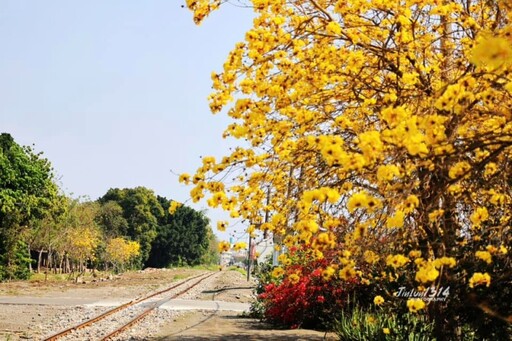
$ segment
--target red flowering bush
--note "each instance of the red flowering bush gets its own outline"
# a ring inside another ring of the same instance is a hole
[[[274,269],[271,276],[261,276],[267,283],[261,283],[262,291],[258,297],[259,303],[263,308],[263,316],[268,322],[293,328],[303,327],[310,328],[328,328],[339,315],[347,297],[347,293],[357,284],[357,280],[343,281],[333,278],[327,278],[325,269],[329,267],[329,258],[311,261],[305,256],[304,251],[293,250],[284,258],[284,263],[289,263],[283,269],[279,267]]]

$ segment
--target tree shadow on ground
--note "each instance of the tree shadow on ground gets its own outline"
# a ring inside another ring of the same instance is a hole
[[[265,336],[244,335],[236,334],[224,334],[220,336],[213,335],[206,337],[197,336],[193,335],[189,336],[183,336],[166,338],[150,339],[129,339],[135,341],[174,341],[178,340],[191,341],[259,341],[272,341],[276,340],[283,341],[322,341],[327,339],[320,337],[303,336],[291,335],[286,335],[276,334]]]
[[[151,341],[160,341],[193,340],[204,341],[208,340],[217,341],[254,341],[258,340],[311,341],[332,340],[332,338],[326,338],[326,334],[310,330],[305,330],[297,329],[293,330],[277,329],[271,325],[252,318],[246,318],[238,316],[218,316],[216,312],[183,330],[178,331],[164,337],[143,338],[137,339],[132,337],[131,341],[140,341],[144,340]],[[218,327],[205,329],[201,328],[213,323]],[[228,324],[228,331],[221,327]],[[215,317],[215,321],[210,320]]]
[[[215,290],[205,290],[201,292],[207,294],[208,294],[224,292],[225,291],[243,289],[253,289],[255,288],[250,286],[248,287],[228,287]]]

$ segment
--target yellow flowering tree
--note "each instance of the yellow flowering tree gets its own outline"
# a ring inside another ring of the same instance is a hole
[[[66,200],[63,215],[57,225],[56,230],[58,237],[55,249],[60,255],[60,267],[64,267],[65,271],[78,272],[77,279],[87,268],[88,264],[96,260],[96,251],[101,242],[102,236],[101,232],[96,223],[95,218],[98,211],[98,205],[95,203],[87,202],[81,203],[77,200]]]
[[[117,270],[122,270],[125,265],[131,260],[140,254],[140,244],[135,241],[130,241],[125,239],[121,237],[111,239],[107,244],[106,249],[107,260],[112,263]]]
[[[78,262],[78,267],[81,272],[85,270],[85,266],[84,262],[95,259],[95,251],[100,242],[100,234],[98,229],[93,226],[85,226],[83,227],[70,229],[66,237],[68,248],[68,256]]]
[[[183,175],[180,180],[194,184],[190,194],[194,202],[206,198],[209,206],[222,208],[253,223],[250,232],[256,228],[272,233],[285,247],[301,244],[310,247],[318,259],[327,250],[340,252],[328,270],[329,276],[356,277],[362,282],[383,289],[377,295],[392,296],[391,290],[403,285],[422,292],[429,288],[451,288],[450,297],[444,302],[393,301],[412,312],[426,312],[436,323],[436,335],[441,341],[448,330],[456,330],[458,315],[471,319],[483,310],[486,314],[480,325],[507,323],[512,313],[500,300],[482,299],[492,291],[510,297],[510,261],[507,254],[511,239],[509,207],[511,203],[510,158],[512,139],[512,9],[508,1],[418,0],[385,1],[381,0],[248,0],[256,15],[253,26],[230,53],[221,71],[212,74],[214,92],[209,99],[212,112],[226,111],[233,120],[223,135],[247,141],[220,160],[208,156],[193,176]],[[198,24],[222,3],[217,0],[186,0]],[[480,328],[481,332],[498,333],[504,329]],[[344,270],[330,275],[332,265]],[[466,314],[466,306],[476,309]]]

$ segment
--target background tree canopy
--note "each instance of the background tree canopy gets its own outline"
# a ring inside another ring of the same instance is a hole
[[[102,205],[111,202],[117,203],[123,209],[123,219],[127,222],[126,231],[126,235],[133,240],[139,242],[141,247],[138,259],[141,266],[147,261],[151,248],[151,244],[156,236],[157,232],[158,220],[164,216],[164,210],[153,191],[143,187],[138,187],[131,189],[110,189],[99,201]],[[104,228],[113,228],[116,226],[104,226]],[[108,233],[115,232],[111,230],[104,230]],[[118,223],[123,224],[122,220],[118,219]]]
[[[202,262],[217,262],[218,256],[213,245],[214,237],[208,225],[209,221],[204,214],[182,205],[174,214],[169,213],[170,200],[156,195],[153,191],[144,187],[112,189],[96,201],[70,198],[59,192],[59,188],[53,181],[53,174],[50,162],[34,152],[31,148],[19,146],[10,135],[5,133],[0,135],[0,280],[20,278],[28,278],[33,264],[37,263],[36,271],[49,271],[69,273],[80,273],[91,267],[121,271],[127,268],[139,268],[150,265],[158,267],[179,264],[198,264]]]
[[[143,187],[139,187],[132,189],[111,189],[98,201],[102,204],[99,212],[98,221],[107,236],[114,237],[124,236],[134,241],[139,242],[141,247],[138,259],[140,265],[156,267],[165,267],[171,265],[181,265],[185,264],[194,265],[206,260],[211,261],[217,261],[217,257],[212,257],[210,243],[214,236],[209,226],[209,220],[203,213],[182,205],[172,214],[168,211],[172,201],[162,196],[156,196],[153,191]]]
[[[194,265],[199,264],[208,251],[212,236],[208,218],[201,212],[196,211],[189,207],[183,205],[177,208],[174,214],[169,214],[170,201],[162,197],[157,197],[165,209],[166,214],[161,220],[158,229],[158,234],[152,244],[151,252],[148,261],[148,266],[157,267],[165,267],[171,265],[180,265],[185,264]]]
[[[57,196],[58,187],[54,184],[52,170],[50,162],[34,152],[30,147],[22,147],[16,143],[10,134],[2,133],[0,137],[0,279],[27,276],[29,257],[28,250],[24,242],[20,237],[30,226],[34,220],[42,218]]]

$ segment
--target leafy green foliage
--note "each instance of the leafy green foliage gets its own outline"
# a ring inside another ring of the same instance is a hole
[[[140,244],[140,254],[135,261],[141,266],[146,262],[149,257],[151,248],[151,244],[157,235],[157,228],[159,220],[163,218],[165,213],[163,208],[152,190],[142,187],[138,187],[131,189],[109,189],[105,195],[98,201],[103,205],[109,202],[117,203],[123,210],[122,221],[118,215],[114,215],[116,208],[112,206],[110,212],[116,217],[114,223],[117,225],[105,225],[105,221],[103,221],[103,227],[108,234],[107,228],[118,228],[118,233],[124,232],[124,221],[126,221],[126,236]]]
[[[173,215],[169,214],[168,209],[170,202],[168,201],[164,204],[166,209],[165,218],[162,220],[165,224],[158,226],[158,234],[152,245],[151,253],[148,262],[148,266],[159,267],[166,267],[170,265],[198,265],[208,252],[211,239],[214,236],[209,227],[209,220],[204,214],[184,205],[179,207]],[[159,198],[162,203],[164,198]]]
[[[406,313],[400,316],[393,314],[386,313],[382,310],[378,311],[363,310],[360,306],[356,305],[350,309],[345,309],[342,314],[336,325],[336,332],[341,340],[351,340],[355,341],[360,340],[396,340],[427,341],[436,340],[431,336],[433,333],[433,324],[428,322],[425,318]]]
[[[123,215],[123,208],[115,201],[108,201],[102,204],[96,217],[97,222],[104,232],[107,237],[111,238],[115,238],[120,236],[124,236],[128,234],[128,222]]]
[[[42,158],[41,154],[37,154],[29,147],[20,147],[10,135],[3,132],[0,136],[0,262],[0,280],[8,278],[23,278],[27,277],[29,255],[27,246],[23,246],[23,236],[30,227],[32,221],[45,215],[57,195],[57,187],[54,183],[51,165],[47,159]],[[27,265],[27,270],[21,270]]]
[[[169,211],[171,201],[164,197],[156,196],[153,191],[143,187],[139,187],[131,189],[110,189],[99,201],[101,206],[96,220],[102,228],[105,235],[108,239],[120,237],[126,237],[140,244],[140,255],[135,259],[134,263],[139,266],[166,267],[170,265],[194,265],[202,263],[216,262],[218,254],[212,242],[214,238],[213,233],[209,227],[209,220],[204,214],[186,206],[181,206],[171,215]]]
[[[0,254],[0,279],[29,279],[30,275],[29,267],[31,260],[26,243],[21,240],[17,240],[14,245],[13,249],[11,249],[9,253]]]
[[[22,147],[16,143],[12,137],[8,134],[4,133],[0,135],[0,226],[5,227],[9,225],[11,226],[16,224],[20,225],[27,224],[31,218],[42,216],[50,205],[57,193],[57,187],[53,182],[53,175],[51,165],[47,159],[41,158],[41,154],[35,154],[33,150],[29,147]]]
[[[140,251],[130,253],[129,266],[140,267],[146,265],[155,238],[159,235],[153,254],[162,254],[163,258],[157,261],[159,265],[213,263],[218,260],[213,234],[203,213],[184,207],[171,216],[169,212],[170,201],[162,197],[157,197],[153,191],[143,187],[128,189],[111,189],[97,202],[84,201],[70,198],[58,193],[58,187],[53,181],[53,172],[50,162],[34,152],[31,148],[19,146],[9,134],[0,134],[0,280],[30,277],[31,262],[30,251],[37,259],[37,271],[43,268],[57,272],[83,271],[87,267],[106,267],[115,259],[116,264],[126,265],[127,259],[117,259],[119,248],[107,248],[115,240],[124,240],[128,246],[140,245]]]
[[[219,242],[210,226],[209,228],[208,226],[207,231],[208,247],[206,251],[203,255],[201,259],[201,263],[203,264],[214,265],[218,265],[220,261],[220,255],[218,249],[218,244]]]

